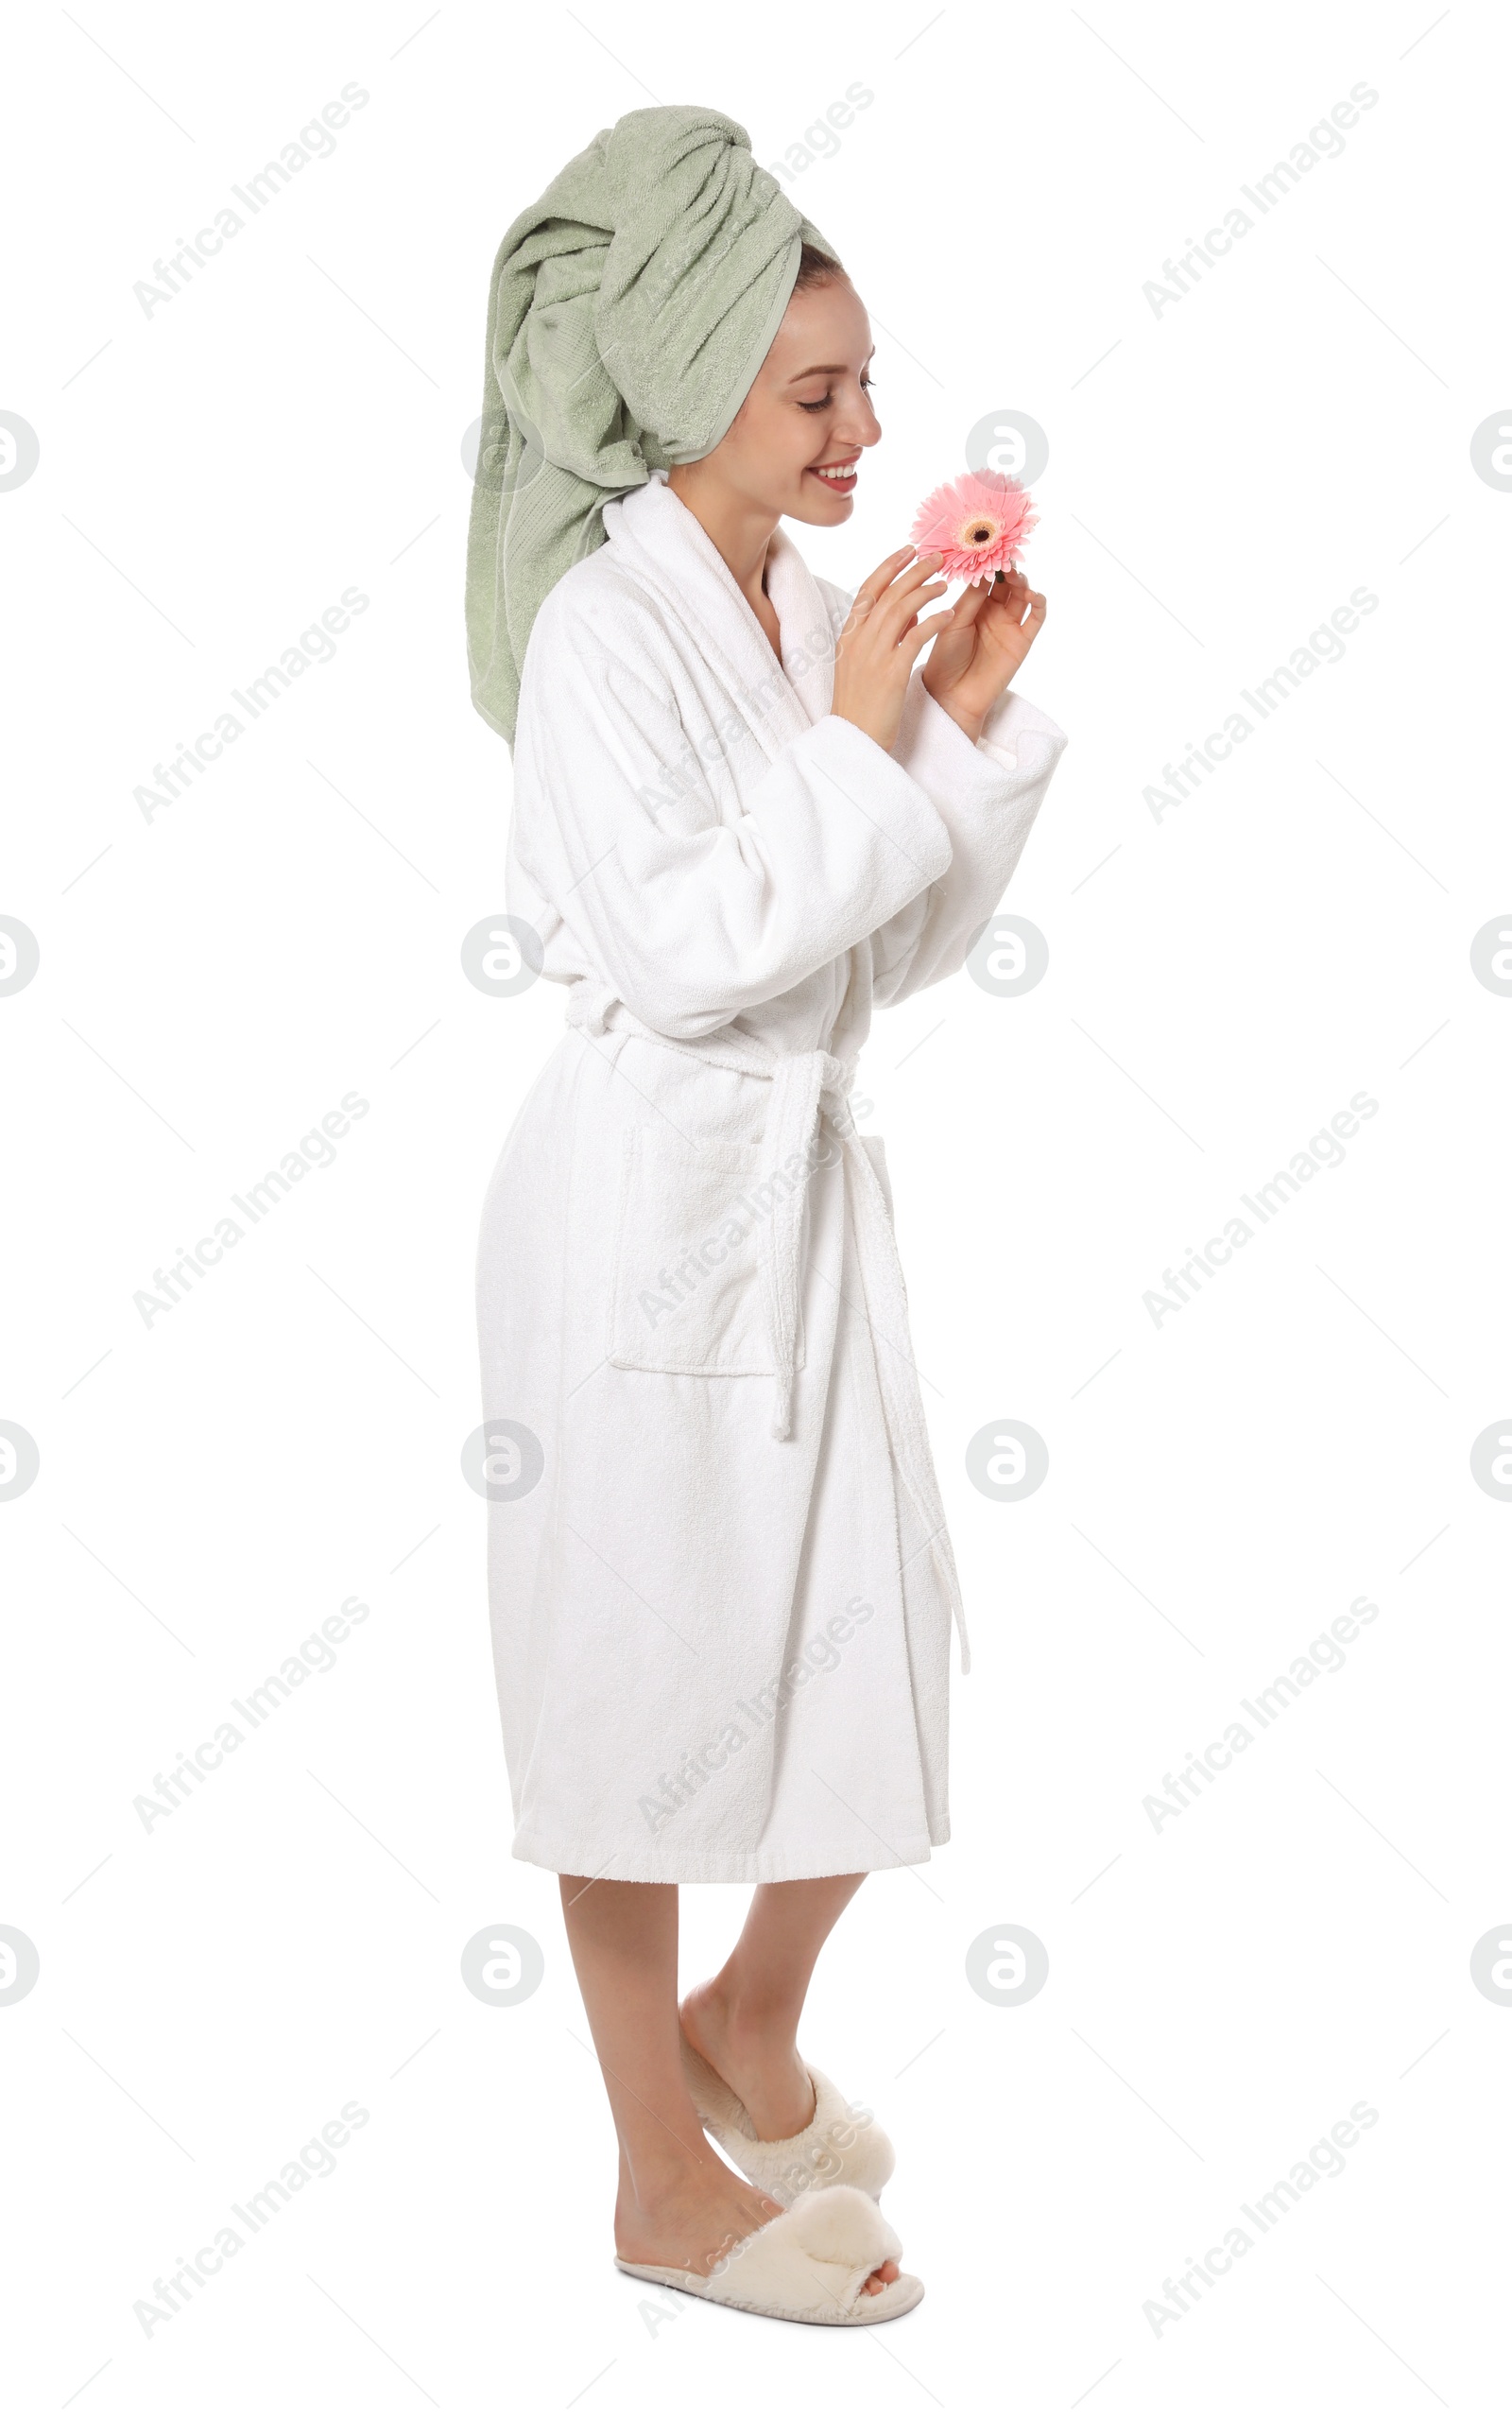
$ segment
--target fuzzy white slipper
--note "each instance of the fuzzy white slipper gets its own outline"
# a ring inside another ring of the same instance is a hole
[[[834,2085],[818,2069],[807,2068],[816,2095],[815,2114],[804,2132],[772,2143],[759,2138],[747,2111],[734,2093],[682,2035],[682,2068],[695,2107],[705,2128],[747,2179],[788,2209],[808,2191],[840,2185],[853,2185],[876,2200],[895,2168],[893,2145],[873,2116],[854,2115]]]
[[[885,2260],[900,2258],[902,2245],[872,2199],[857,2188],[842,2185],[804,2195],[796,2204],[736,2245],[707,2279],[683,2269],[634,2263],[617,2257],[615,2263],[627,2274],[747,2312],[800,2323],[843,2325],[874,2324],[907,2313],[924,2297],[921,2280],[902,2273],[875,2295],[863,2290],[868,2276]]]

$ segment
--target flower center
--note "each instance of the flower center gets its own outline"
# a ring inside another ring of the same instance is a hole
[[[971,549],[984,546],[997,538],[1000,533],[998,527],[990,519],[984,517],[967,524],[960,532],[958,542]]]

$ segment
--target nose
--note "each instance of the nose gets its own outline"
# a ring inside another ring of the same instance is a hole
[[[835,442],[859,445],[864,448],[876,444],[882,433],[881,425],[865,389],[858,385],[848,399],[848,406],[835,432]]]

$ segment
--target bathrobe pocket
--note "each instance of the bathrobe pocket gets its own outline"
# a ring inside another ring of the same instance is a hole
[[[611,1286],[608,1357],[614,1368],[653,1373],[706,1376],[772,1376],[774,1372],[762,1263],[772,1246],[772,1222],[761,1182],[758,1144],[687,1141],[668,1123],[627,1129]],[[804,1365],[800,1327],[796,1365]]]

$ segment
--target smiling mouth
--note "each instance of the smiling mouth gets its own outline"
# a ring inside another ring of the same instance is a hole
[[[859,456],[846,463],[838,465],[806,465],[809,473],[820,478],[825,485],[840,492],[849,492],[854,486],[859,464]]]

